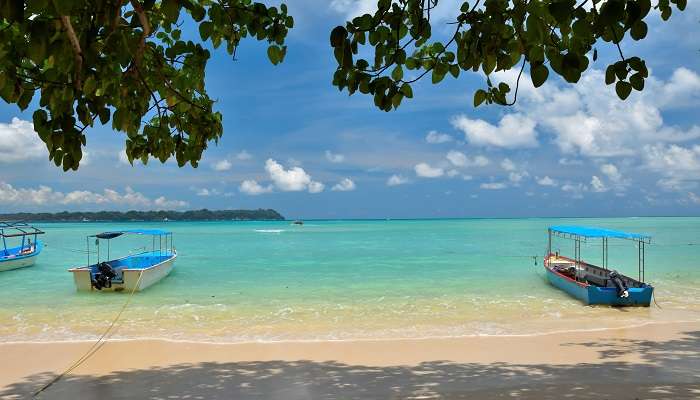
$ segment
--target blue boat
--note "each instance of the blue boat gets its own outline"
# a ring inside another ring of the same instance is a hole
[[[73,274],[76,287],[78,291],[125,291],[130,292],[143,290],[151,286],[167,276],[173,269],[177,253],[173,245],[172,232],[157,229],[138,229],[130,230],[110,231],[88,236],[86,241],[87,245],[87,265],[69,269]],[[110,258],[110,241],[123,235],[138,235],[151,237],[151,250],[144,249],[142,251],[119,258],[114,259]],[[91,264],[91,246],[93,239],[96,250],[96,262]],[[107,242],[101,247],[107,246],[106,250],[100,251],[101,242]],[[106,258],[102,259],[106,252]]]
[[[26,223],[20,222],[6,222],[0,221],[0,236],[2,239],[2,249],[0,252],[0,272],[34,265],[38,256],[41,252],[43,248],[42,242],[37,239],[38,235],[44,234],[44,232]]]
[[[588,305],[639,306],[649,307],[652,300],[654,287],[644,282],[644,265],[645,245],[651,244],[651,237],[643,234],[631,233],[607,229],[581,226],[551,226],[548,230],[548,249],[544,264],[548,280],[551,284]],[[638,249],[638,278],[634,279],[609,268],[608,263],[608,242],[609,238],[635,241]],[[581,243],[589,240],[600,240],[602,247],[602,266],[597,266],[581,260]],[[558,252],[552,253],[552,237],[568,239],[574,241],[574,254],[573,258],[563,256]]]

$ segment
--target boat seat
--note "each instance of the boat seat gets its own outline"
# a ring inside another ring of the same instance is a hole
[[[585,276],[585,280],[590,284],[601,287],[606,287],[607,283],[607,279],[603,277],[593,274],[589,273]]]

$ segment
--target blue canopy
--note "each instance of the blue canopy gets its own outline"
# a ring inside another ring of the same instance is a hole
[[[97,234],[92,236],[96,237],[100,239],[110,239],[126,234],[150,235],[154,236],[167,235],[173,233],[171,232],[158,229],[135,229],[133,230],[110,231]]]
[[[576,226],[560,225],[558,226],[551,226],[549,229],[554,232],[567,234],[589,238],[615,238],[639,240],[650,240],[651,236],[643,234],[632,233],[607,229],[594,227]]]

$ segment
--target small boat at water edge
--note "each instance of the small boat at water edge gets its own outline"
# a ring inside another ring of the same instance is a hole
[[[172,233],[157,229],[137,229],[135,230],[110,231],[87,236],[88,260],[86,266],[68,269],[73,274],[76,287],[78,291],[141,291],[151,286],[164,278],[172,271],[177,254],[173,246]],[[110,259],[110,241],[123,235],[142,235],[152,237],[152,247],[150,251],[144,251],[115,259]],[[90,260],[90,246],[91,238],[95,240],[97,260],[93,265]],[[107,256],[105,261],[100,261],[100,240],[106,241],[107,249]]]
[[[0,221],[0,235],[3,247],[0,253],[0,271],[6,271],[34,265],[43,248],[43,243],[37,239],[37,236],[46,233],[24,222],[6,222]],[[19,241],[19,246],[7,247],[13,245],[8,243],[8,238],[10,242]]]
[[[544,261],[548,281],[554,286],[589,305],[634,306],[640,306],[649,307],[652,300],[654,287],[644,282],[645,264],[644,266],[645,245],[651,243],[651,237],[647,235],[597,228],[578,226],[553,226],[548,229],[548,251]],[[608,238],[624,239],[635,241],[638,247],[638,278],[634,279],[608,268]],[[600,239],[602,243],[603,266],[597,266],[581,260],[581,243],[589,239]],[[574,258],[565,257],[556,252],[552,252],[552,237],[568,239],[574,241]]]

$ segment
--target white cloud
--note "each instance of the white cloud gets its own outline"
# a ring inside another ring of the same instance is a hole
[[[699,196],[692,192],[688,192],[687,194],[688,196],[688,200],[692,203],[696,204],[700,204],[700,196]]]
[[[504,158],[506,159],[503,159],[500,165],[506,171],[512,171],[516,170],[516,166],[515,165],[509,158]]]
[[[573,183],[566,183],[561,186],[561,190],[569,195],[574,198],[579,199],[583,197],[583,193],[588,190],[587,186],[580,183],[575,184]]]
[[[618,183],[622,181],[622,176],[619,171],[617,167],[613,164],[603,164],[600,168],[601,172],[607,176],[609,180],[613,182]]]
[[[333,186],[331,190],[334,191],[351,191],[355,190],[356,186],[354,182],[350,179],[349,178],[345,178],[340,181],[340,182]]]
[[[590,183],[592,191],[597,192],[605,192],[609,190],[606,186],[598,176],[592,176],[591,182]]]
[[[400,175],[395,174],[388,178],[388,179],[386,183],[388,186],[396,186],[408,183],[409,181],[408,179]]]
[[[232,163],[228,160],[224,159],[217,162],[213,165],[213,169],[217,171],[227,171],[231,169],[232,167]]]
[[[537,184],[541,185],[542,186],[555,186],[557,185],[556,181],[551,178],[548,176],[544,176],[544,177],[536,179]]]
[[[329,150],[325,150],[325,156],[327,160],[333,163],[341,163],[345,160],[345,156],[342,154],[334,153]]]
[[[612,86],[605,85],[603,71],[593,69],[586,72],[577,84],[560,87],[553,83],[548,83],[536,90],[525,90],[518,100],[516,115],[524,114],[536,121],[538,125],[554,135],[554,143],[565,153],[590,157],[613,157],[638,155],[642,145],[688,141],[700,137],[700,126],[694,125],[684,128],[666,125],[660,110],[683,106],[696,106],[700,101],[698,91],[700,76],[687,69],[677,69],[668,81],[659,80],[652,76],[648,78],[643,92],[635,92],[625,101],[619,100]],[[681,105],[671,99],[684,98]],[[531,84],[527,78],[525,87]]]
[[[415,165],[414,169],[417,176],[421,177],[430,178],[436,178],[444,175],[444,171],[443,168],[433,167],[428,164],[423,162]]]
[[[162,195],[154,200],[154,204],[156,208],[161,209],[170,209],[183,208],[189,205],[186,201],[174,200],[169,200]]]
[[[538,145],[536,127],[537,123],[531,118],[522,114],[518,113],[505,115],[499,122],[498,126],[493,125],[481,119],[473,120],[464,115],[459,115],[451,119],[451,124],[457,129],[463,132],[467,141],[472,145],[483,146],[490,146],[507,148],[534,147]]]
[[[219,190],[215,189],[211,189],[205,188],[196,189],[192,189],[196,191],[197,196],[205,197],[217,195],[221,194]]]
[[[492,190],[499,190],[507,188],[507,184],[500,182],[492,182],[490,183],[482,183],[480,186],[481,189]]]
[[[16,188],[5,182],[0,182],[0,203],[5,204],[47,206],[70,205],[101,205],[124,206],[145,209],[181,208],[189,206],[187,202],[176,200],[169,200],[162,196],[153,200],[141,193],[135,191],[130,187],[126,187],[123,193],[110,189],[104,189],[102,193],[80,190],[66,193],[55,191],[50,187],[41,185],[37,188]]]
[[[509,181],[510,181],[515,184],[517,184],[521,182],[524,178],[529,177],[529,173],[526,171],[513,171],[508,174]]]
[[[48,152],[44,144],[35,131],[31,122],[23,120],[13,117],[10,124],[0,123],[0,163],[9,163],[42,158],[48,158]]]
[[[455,169],[451,169],[447,171],[446,175],[449,177],[454,177],[460,174],[461,173],[457,170]]]
[[[308,191],[313,194],[319,193],[323,191],[325,189],[325,185],[323,183],[315,181],[311,181],[308,187]]]
[[[468,160],[465,154],[461,152],[453,150],[447,153],[446,158],[454,165],[460,167],[466,166]]]
[[[250,153],[245,150],[243,150],[236,154],[235,158],[241,161],[244,161],[252,159],[253,157]]]
[[[283,191],[288,191],[319,190],[319,183],[313,181],[310,175],[305,170],[298,166],[285,170],[284,167],[273,159],[268,159],[265,164],[265,168],[276,187]],[[318,193],[314,191],[313,193]]]
[[[487,165],[491,162],[489,159],[481,155],[476,156],[473,158],[468,157],[463,152],[452,150],[447,153],[446,157],[451,164],[457,167],[482,167]]]
[[[559,164],[567,166],[576,165],[581,165],[584,163],[580,160],[576,159],[560,158],[558,162],[559,162]]]
[[[439,144],[443,143],[450,142],[453,140],[452,136],[451,136],[447,134],[438,132],[433,130],[428,133],[425,138],[426,142],[432,144]]]
[[[643,146],[645,164],[647,168],[662,175],[662,177],[656,184],[664,190],[675,191],[684,191],[696,187],[700,178],[700,145],[695,145],[691,147],[685,147],[674,144],[668,145],[661,144]]]
[[[654,95],[659,98],[661,106],[666,107],[692,107],[700,102],[700,76],[696,73],[684,67],[680,67],[674,71],[671,77],[666,83],[662,85],[661,90]]]
[[[244,180],[239,187],[239,191],[246,194],[251,195],[258,195],[266,193],[269,193],[273,191],[272,184],[264,187],[259,184],[256,180]]]

